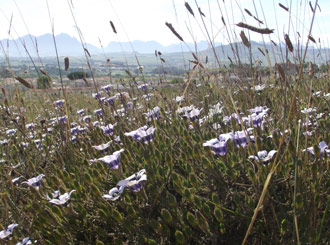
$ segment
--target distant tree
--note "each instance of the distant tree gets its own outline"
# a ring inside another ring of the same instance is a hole
[[[52,87],[51,82],[51,78],[48,76],[40,76],[37,80],[37,88],[40,89],[45,89],[50,88]]]
[[[71,80],[75,80],[79,79],[88,78],[89,76],[89,74],[83,71],[75,71],[77,72],[72,72],[67,75],[67,77]]]

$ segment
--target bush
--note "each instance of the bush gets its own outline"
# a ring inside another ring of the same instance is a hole
[[[90,77],[89,74],[83,71],[75,71],[77,72],[72,72],[67,75],[67,76],[70,80],[74,80],[86,78]]]

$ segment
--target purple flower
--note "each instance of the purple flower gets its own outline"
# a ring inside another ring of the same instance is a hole
[[[108,104],[112,104],[113,106],[115,99],[118,97],[114,96],[111,96],[113,97],[109,97],[107,100]]]
[[[35,124],[33,123],[29,123],[31,124],[26,124],[26,128],[29,130],[34,130],[35,126]]]
[[[320,151],[320,155],[323,156],[325,152],[328,155],[326,156],[330,156],[330,149],[328,149],[328,145],[324,142],[326,141],[321,141],[319,144]],[[315,155],[314,149],[313,147],[309,147],[305,150],[302,151],[305,152],[306,150],[313,155]]]
[[[64,104],[65,100],[63,98],[62,100],[58,100],[53,103],[58,107],[62,107]]]
[[[104,198],[108,200],[114,201],[120,198],[120,196],[123,192],[125,188],[124,186],[120,186],[119,189],[116,187],[115,187],[111,189],[110,188],[109,194],[104,194],[103,197]]]
[[[101,87],[101,89],[107,92],[109,92],[112,86],[110,83],[109,85],[108,85]]]
[[[36,177],[31,178],[26,181],[25,181],[20,184],[28,184],[29,186],[33,186],[38,190],[41,184],[41,180],[45,175],[43,174],[41,174]]]
[[[154,119],[158,119],[159,117],[159,107],[157,106],[155,107],[150,111],[146,113],[142,113],[145,115],[151,120]]]
[[[85,110],[83,109],[79,110],[76,112],[81,116],[83,116],[85,114]]]
[[[220,141],[216,138],[214,139],[212,139],[204,143],[203,144],[204,147],[211,147],[213,155],[214,154],[224,156],[226,154],[227,150],[226,145],[226,141]]]
[[[83,117],[83,121],[87,123],[88,121],[89,123],[91,119],[91,115],[87,115]]]
[[[141,84],[143,85],[139,85],[138,88],[144,91],[146,91],[147,87],[147,84]]]
[[[0,239],[4,239],[7,238],[7,237],[12,235],[13,230],[17,225],[18,227],[18,224],[14,224],[16,223],[9,225],[7,228],[7,229],[0,231]]]
[[[146,170],[144,169],[143,169],[138,172],[125,179],[118,182],[117,186],[123,187],[121,186],[128,187],[134,192],[139,192],[142,188],[142,183],[147,180],[147,175],[145,174]]]
[[[146,144],[147,144],[153,140],[155,128],[153,126],[149,128],[146,126],[144,126],[136,130],[129,132],[128,132],[123,135],[133,137],[134,139],[142,142]]]
[[[111,155],[108,155],[101,158],[95,159],[90,160],[91,163],[98,161],[101,161],[108,164],[112,169],[118,169],[120,164],[120,154],[125,150],[123,149],[120,150],[115,152]]]
[[[97,116],[101,116],[103,113],[102,109],[96,109],[95,111],[94,109],[94,114],[99,115]]]
[[[101,98],[101,94],[99,93],[92,93],[92,97],[95,99],[100,99]]]
[[[113,124],[109,124],[105,126],[102,126],[100,127],[105,135],[112,135],[113,133],[114,126],[117,124],[111,125]]]

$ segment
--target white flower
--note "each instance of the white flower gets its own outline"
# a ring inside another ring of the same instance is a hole
[[[17,224],[12,224],[8,226],[7,229],[0,231],[0,239],[4,239],[11,235],[12,235],[13,229],[17,226],[19,225]]]
[[[123,192],[125,188],[125,186],[120,186],[119,189],[116,187],[112,188],[109,192],[109,194],[104,194],[103,197],[104,198],[108,200],[114,201],[118,199]]]
[[[111,141],[107,142],[107,143],[95,146],[92,146],[93,148],[97,150],[102,151],[108,148],[112,142],[113,141]]]
[[[60,195],[58,199],[56,198],[49,200],[49,202],[57,205],[62,205],[67,203],[70,199],[72,193],[76,191],[75,190],[71,190],[69,193],[65,193],[62,195]],[[55,192],[57,196],[58,194],[59,196],[59,192]]]
[[[138,172],[123,180],[119,181],[117,185],[121,187],[129,187],[133,192],[137,192],[141,190],[142,186],[142,182],[147,180],[147,175],[145,174],[146,170],[144,169],[143,169]]]
[[[278,152],[275,150],[271,150],[268,154],[266,150],[262,150],[264,151],[259,151],[255,157],[254,155],[247,157],[250,159],[254,159],[258,161],[258,162],[260,161],[267,162],[273,158],[273,156]]]
[[[115,152],[111,155],[108,155],[101,158],[95,159],[90,160],[91,163],[98,161],[101,161],[108,164],[112,169],[118,169],[120,164],[120,158],[119,160],[120,154],[125,150],[123,149],[120,150]]]
[[[43,174],[38,175],[37,177],[31,178],[26,181],[25,181],[20,184],[28,184],[29,186],[33,186],[38,190],[41,183],[41,179],[46,175]]]

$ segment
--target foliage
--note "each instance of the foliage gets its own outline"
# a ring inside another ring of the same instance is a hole
[[[51,78],[48,76],[40,76],[39,78],[38,76],[37,83],[37,88],[40,89],[44,89],[51,88],[52,86],[51,82]]]
[[[90,110],[95,109],[95,100],[88,95],[75,94],[68,97],[67,105],[70,110],[65,110],[65,104],[55,105],[46,101],[38,108],[39,114],[33,121],[36,125],[34,129],[28,130],[24,119],[36,111],[26,104],[25,111],[19,109],[26,103],[22,100],[13,101],[12,105],[4,103],[0,108],[15,123],[2,125],[2,140],[7,139],[8,143],[2,142],[0,149],[3,161],[0,166],[0,223],[4,227],[12,222],[20,224],[13,233],[13,243],[27,236],[43,244],[101,244],[114,243],[167,244],[171,243],[186,244],[237,244],[242,242],[271,164],[259,163],[248,158],[261,150],[277,149],[281,135],[283,113],[284,103],[282,87],[270,86],[257,91],[251,83],[246,90],[241,90],[244,84],[238,84],[235,96],[235,104],[243,114],[248,114],[247,110],[261,105],[270,108],[269,118],[262,127],[253,128],[255,143],[249,143],[247,147],[236,147],[232,141],[228,142],[226,156],[216,156],[202,143],[224,133],[240,130],[244,126],[234,119],[226,123],[224,119],[235,111],[228,96],[223,92],[233,88],[222,85],[222,89],[215,83],[198,87],[193,86],[188,89],[189,96],[180,107],[194,105],[203,108],[198,120],[190,122],[176,112],[179,107],[173,99],[178,95],[177,88],[165,88],[155,93],[148,102],[132,90],[127,90],[135,100],[118,95],[113,105],[97,103],[103,110],[103,115],[92,115],[92,121],[99,121],[101,125],[116,124],[113,135],[103,133],[100,127],[84,120],[74,112],[82,107],[81,101],[94,105]],[[273,240],[283,244],[293,243],[295,235],[293,208],[294,164],[297,160],[299,168],[298,189],[296,204],[300,238],[303,243],[324,243],[329,235],[328,200],[329,157],[321,157],[317,150],[319,141],[329,142],[329,114],[325,113],[318,119],[315,114],[311,119],[317,120],[317,127],[309,128],[314,131],[308,139],[304,138],[305,127],[298,128],[298,120],[305,120],[307,116],[299,111],[308,105],[308,90],[300,89],[293,120],[290,124],[290,132],[286,135],[285,148],[281,151],[279,166],[273,179],[260,215],[249,239],[249,243],[268,243]],[[102,197],[122,179],[140,170],[146,168],[147,180],[139,193],[126,189],[118,200],[108,201]],[[156,128],[153,141],[147,144],[136,141],[124,134],[146,124]],[[313,89],[321,91],[322,97],[313,96],[313,106],[317,106],[317,113],[324,113],[328,107],[327,101],[323,96],[329,92],[328,81],[316,80]],[[105,155],[109,155],[122,148],[126,150],[121,155],[119,170],[112,170],[103,162],[89,162]],[[74,189],[70,202],[60,207],[48,202],[46,196],[56,190],[64,193]],[[65,123],[58,119],[66,115],[71,122],[77,122],[85,130],[75,136]],[[39,190],[21,183],[40,174],[45,174]],[[156,105],[160,106],[159,118],[151,121],[142,114]],[[208,116],[218,102],[225,105],[221,113]],[[109,148],[102,151],[95,150],[92,146],[111,141]],[[306,143],[316,149],[315,156],[302,152]],[[5,129],[10,127],[18,129],[15,135],[5,135]],[[122,114],[118,110],[129,107],[129,101],[133,106]],[[11,181],[18,176],[24,176],[15,184]],[[288,87],[288,97],[293,94],[294,90]],[[115,140],[115,136],[120,136],[121,143]],[[165,93],[168,99],[161,97]],[[295,152],[298,143],[299,152]],[[40,145],[35,140],[42,140]],[[18,114],[20,119],[14,121]]]
[[[67,77],[71,80],[75,80],[79,79],[88,78],[89,76],[89,74],[83,71],[74,71],[76,72],[72,72],[67,75]]]

